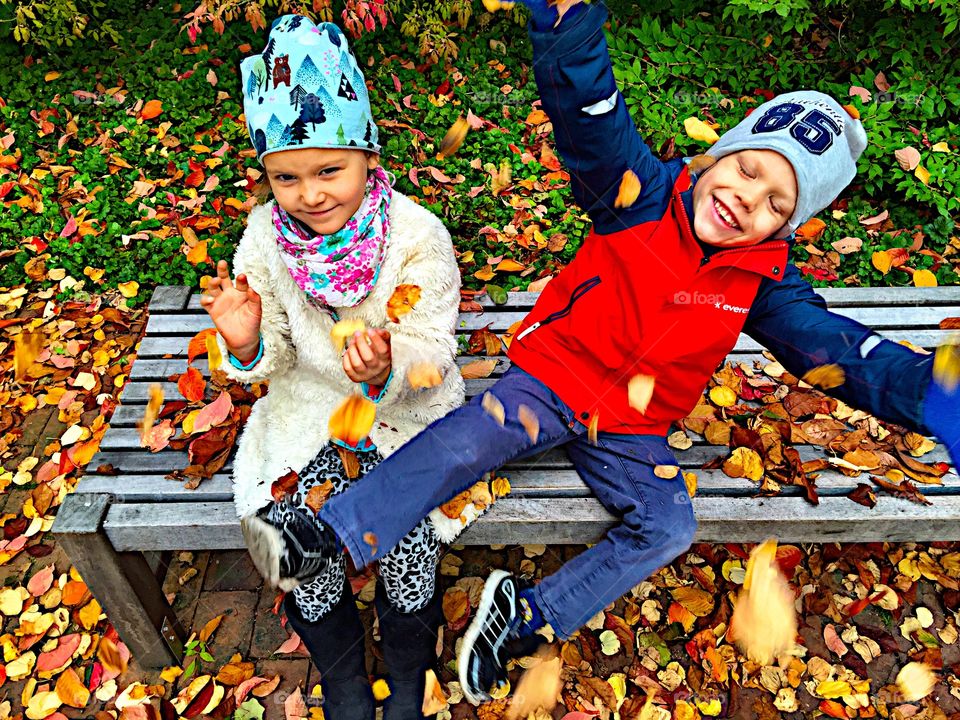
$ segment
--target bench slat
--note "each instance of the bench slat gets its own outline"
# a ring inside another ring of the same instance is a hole
[[[815,508],[799,497],[749,498],[697,498],[692,501],[699,524],[696,540],[702,542],[757,542],[774,535],[784,542],[854,541],[858,542],[949,541],[960,540],[960,497],[942,497],[931,506],[922,506],[898,498],[880,497],[876,507],[869,511],[844,498],[826,497]],[[117,551],[194,549],[199,550],[242,549],[244,544],[232,503],[119,504],[111,506],[104,524],[106,534]],[[535,543],[552,544],[575,544],[596,542],[616,520],[593,498],[513,499],[507,497],[498,502],[457,540],[457,544]]]
[[[898,308],[886,307],[834,308],[837,313],[849,317],[877,330],[912,328],[937,329],[942,319],[960,314],[960,305],[948,306],[914,307]],[[207,313],[153,314],[148,321],[146,331],[147,336],[190,336],[213,325]],[[461,314],[455,330],[459,333],[468,332],[488,326],[496,332],[502,332],[525,317],[528,311],[511,310],[509,311]]]

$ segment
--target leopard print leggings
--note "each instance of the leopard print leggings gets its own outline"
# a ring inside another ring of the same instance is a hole
[[[389,604],[401,612],[410,613],[424,609],[435,592],[436,569],[442,547],[429,520],[425,518],[389,553],[378,561],[379,582],[383,582]],[[293,594],[297,608],[307,621],[316,622],[332,609],[340,599],[345,577],[345,558],[341,557],[325,573],[295,588]],[[304,501],[309,489],[328,480],[333,484],[332,494],[343,492],[354,480],[347,478],[337,447],[328,443],[301,472],[298,490],[286,501],[312,514]],[[359,477],[363,477],[383,459],[376,450],[356,453],[360,466]],[[282,503],[274,503],[270,510],[270,520],[282,522],[290,507]]]

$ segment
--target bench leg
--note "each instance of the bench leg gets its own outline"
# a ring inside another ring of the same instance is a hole
[[[66,497],[60,508],[53,528],[57,541],[61,545],[91,591],[108,614],[109,618],[136,661],[142,668],[157,669],[181,662],[183,657],[183,645],[186,636],[173,610],[166,601],[159,583],[143,554],[138,552],[117,553],[103,531],[103,524],[110,502],[109,496],[97,494],[74,494]]]

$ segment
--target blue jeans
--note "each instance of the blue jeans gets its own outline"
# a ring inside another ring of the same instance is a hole
[[[579,475],[606,509],[621,520],[600,542],[571,560],[536,586],[536,599],[547,621],[561,638],[569,637],[591,617],[690,547],[697,526],[681,473],[669,480],[654,476],[654,466],[678,464],[662,436],[599,433],[596,446],[587,440],[587,428],[547,386],[515,365],[489,391],[503,404],[507,422],[502,426],[482,409],[480,396],[435,422],[341,494],[328,498],[318,517],[334,529],[358,567],[377,560],[392,549],[432,509],[473,485],[484,474],[513,460],[563,445]],[[541,427],[535,444],[517,418],[520,404],[535,412]]]

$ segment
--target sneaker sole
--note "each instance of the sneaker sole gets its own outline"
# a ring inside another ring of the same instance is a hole
[[[253,563],[264,579],[272,587],[277,587],[281,585],[281,580],[279,576],[280,566],[280,555],[282,551],[282,539],[278,530],[268,523],[255,516],[251,515],[241,519],[241,528],[243,536]],[[288,591],[293,588],[281,588]],[[289,582],[289,577],[283,580]]]
[[[469,690],[469,685],[467,681],[468,664],[467,660],[472,651],[477,638],[482,628],[481,618],[487,614],[493,601],[494,594],[501,580],[509,575],[507,571],[499,570],[492,571],[485,584],[477,611],[464,636],[458,658],[458,673],[460,685],[466,699],[472,704],[476,706],[490,699],[491,695],[474,696]]]

